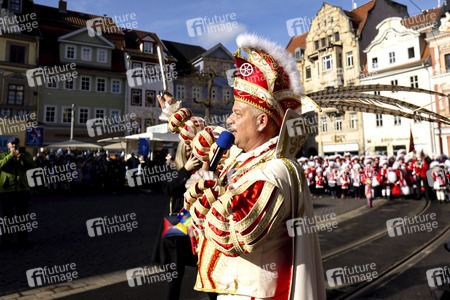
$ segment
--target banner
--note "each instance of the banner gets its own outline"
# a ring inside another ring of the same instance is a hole
[[[27,130],[26,135],[25,146],[28,147],[42,147],[43,145],[43,140],[44,128],[42,127],[32,127],[28,129]]]
[[[139,157],[140,155],[144,156],[144,157],[149,155],[150,146],[150,142],[149,139],[143,138],[139,138],[138,147],[138,153]]]

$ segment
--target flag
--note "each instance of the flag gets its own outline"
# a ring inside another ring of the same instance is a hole
[[[410,133],[409,148],[409,153],[413,152],[414,151],[415,151],[414,143],[414,139],[413,137],[412,128],[410,124]]]

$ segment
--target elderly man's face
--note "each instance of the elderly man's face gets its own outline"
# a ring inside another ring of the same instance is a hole
[[[255,145],[255,141],[260,134],[257,129],[258,129],[257,119],[254,115],[254,113],[251,106],[247,104],[237,101],[235,101],[232,110],[233,112],[227,120],[227,124],[230,124],[230,127],[235,138],[234,144],[238,147],[242,149],[246,152],[253,150]]]

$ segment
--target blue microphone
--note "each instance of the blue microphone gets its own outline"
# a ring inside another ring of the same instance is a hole
[[[217,166],[226,150],[230,149],[234,141],[234,137],[231,133],[227,131],[223,131],[219,136],[216,142],[218,146],[213,156],[209,166],[209,170],[214,172],[216,170]]]

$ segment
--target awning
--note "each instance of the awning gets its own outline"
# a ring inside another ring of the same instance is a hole
[[[151,141],[170,142],[174,142],[178,143],[180,141],[178,135],[179,134],[166,133],[146,132],[146,133],[131,135],[125,137],[128,141],[129,139],[133,140],[137,140],[140,138],[147,138]]]

